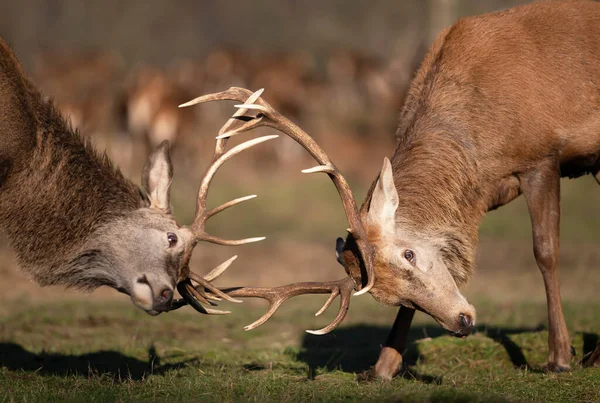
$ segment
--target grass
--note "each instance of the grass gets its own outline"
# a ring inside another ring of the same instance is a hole
[[[30,299],[31,287],[19,299],[14,291],[0,303],[0,401],[325,401],[356,400],[379,401],[474,401],[600,402],[600,369],[583,369],[577,362],[595,347],[600,333],[600,311],[597,237],[600,232],[600,220],[594,220],[600,201],[600,193],[590,177],[574,181],[563,180],[563,202],[561,273],[565,315],[575,351],[571,372],[550,375],[542,370],[548,355],[545,300],[542,282],[531,253],[531,231],[526,206],[522,198],[487,216],[482,226],[478,271],[465,293],[478,310],[478,326],[476,334],[464,340],[448,337],[430,317],[418,313],[410,334],[403,373],[390,382],[364,381],[362,374],[374,364],[397,311],[377,305],[369,296],[354,299],[346,321],[333,334],[317,337],[303,331],[324,326],[328,319],[313,317],[321,302],[305,296],[289,302],[267,324],[249,333],[241,329],[264,313],[264,305],[249,303],[233,307],[233,315],[207,318],[187,309],[153,318],[135,310],[123,297],[103,299],[44,294],[48,300]],[[236,249],[241,258],[226,281],[272,285],[284,282],[339,277],[340,269],[333,261],[333,238],[344,234],[345,221],[336,192],[326,178],[268,175],[258,178],[233,174],[224,167],[228,181],[211,189],[210,204],[257,192],[261,197],[211,220],[209,232],[236,237],[267,235],[270,243]],[[175,180],[173,194],[176,213],[183,223],[191,220],[197,182]],[[230,252],[199,246],[196,257],[204,270]],[[13,288],[26,287],[16,280],[16,269],[2,262],[0,269]],[[351,183],[361,201],[369,183]]]
[[[403,373],[390,382],[362,381],[363,375],[375,362],[397,311],[377,305],[370,297],[355,298],[345,323],[329,336],[309,336],[304,330],[323,326],[328,318],[313,318],[321,302],[304,296],[287,304],[265,325],[249,333],[241,329],[261,315],[265,306],[249,303],[234,307],[234,314],[223,317],[203,317],[187,309],[154,318],[144,315],[122,299],[51,298],[50,302],[20,298],[5,298],[0,306],[0,402],[21,401],[335,401],[339,400],[459,402],[528,401],[551,402],[600,402],[600,369],[583,369],[577,362],[595,347],[600,333],[600,303],[596,291],[600,286],[597,264],[600,260],[594,239],[600,231],[599,220],[590,220],[600,203],[600,194],[589,180],[563,181],[563,208],[561,277],[563,281],[564,310],[576,355],[569,373],[549,374],[542,370],[548,354],[545,304],[542,284],[530,248],[530,226],[523,198],[487,216],[481,229],[482,241],[478,272],[466,291],[469,299],[477,308],[479,325],[475,334],[464,340],[446,336],[440,327],[424,314],[418,314],[411,329]],[[259,193],[261,198],[211,221],[211,232],[240,236],[266,235],[279,241],[241,250],[249,267],[242,264],[231,273],[237,280],[278,283],[322,276],[321,262],[332,257],[329,249],[315,249],[315,243],[331,242],[345,226],[337,194],[325,177],[284,181],[262,177],[259,181],[241,181],[214,188],[211,204],[249,193]],[[177,213],[185,220],[193,213],[188,207],[196,189],[177,184]],[[218,258],[200,247],[203,267]],[[339,267],[333,267],[325,276],[339,276]],[[357,186],[360,201],[367,186]],[[287,239],[293,247],[279,245]],[[303,271],[293,269],[299,263]]]
[[[254,332],[244,332],[241,328],[262,313],[262,306],[246,304],[227,317],[203,317],[187,310],[151,319],[123,302],[64,301],[51,304],[32,305],[23,300],[12,301],[0,325],[0,401],[129,401],[133,400],[208,401],[316,401],[327,400],[430,401],[599,401],[600,369],[581,369],[574,360],[573,371],[562,374],[546,374],[541,370],[547,355],[547,332],[544,327],[545,305],[521,302],[508,307],[483,300],[478,303],[479,315],[488,319],[487,325],[479,326],[476,334],[464,340],[449,337],[425,315],[419,315],[411,331],[404,374],[388,383],[376,381],[358,382],[357,376],[373,364],[395,313],[393,309],[380,307],[369,298],[357,298],[344,325],[330,335],[319,337],[306,334],[302,330],[323,324],[325,319],[316,319],[310,314],[318,308],[319,302],[302,298],[282,308],[275,318]],[[593,348],[600,330],[600,305],[566,304],[565,311],[578,358]]]

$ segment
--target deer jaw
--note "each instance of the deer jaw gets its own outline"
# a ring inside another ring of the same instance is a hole
[[[396,215],[399,199],[394,183],[390,161],[386,158],[379,178],[374,188],[369,209],[361,215],[369,240],[375,251],[374,261],[376,283],[371,292],[375,299],[384,304],[396,306],[400,305],[418,309],[430,315],[448,331],[457,336],[465,336],[471,333],[475,322],[475,310],[460,292],[446,261],[444,253],[444,241],[407,228],[398,222]],[[359,255],[351,235],[345,243],[338,241],[338,257],[340,262],[355,279],[360,279]]]

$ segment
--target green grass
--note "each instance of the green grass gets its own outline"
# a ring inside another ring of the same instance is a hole
[[[77,301],[32,305],[24,301],[13,301],[3,307],[7,313],[0,323],[0,401],[128,401],[132,400],[191,401],[326,401],[346,400],[409,401],[599,401],[600,369],[581,369],[574,359],[572,372],[557,375],[543,373],[542,367],[547,357],[547,332],[544,328],[545,305],[520,302],[508,307],[484,300],[476,301],[480,318],[486,318],[486,324],[478,327],[476,334],[464,340],[449,337],[426,315],[418,315],[411,331],[409,347],[405,355],[406,371],[391,382],[358,381],[356,376],[373,365],[396,310],[379,306],[369,297],[354,300],[347,322],[331,335],[318,337],[305,334],[303,330],[325,324],[326,318],[313,318],[320,302],[302,298],[283,307],[276,317],[254,332],[244,332],[241,328],[262,313],[262,306],[244,304],[227,317],[204,317],[187,310],[151,318],[122,302],[93,303]],[[600,305],[565,303],[565,312],[578,358],[591,349],[600,330]]]
[[[531,228],[523,197],[487,216],[482,226],[479,269],[465,293],[478,310],[478,332],[465,340],[448,337],[431,318],[419,313],[411,329],[403,373],[390,382],[364,381],[361,375],[374,364],[397,310],[380,306],[367,296],[353,299],[347,319],[333,334],[319,337],[309,335],[303,331],[324,326],[334,313],[316,319],[313,314],[324,298],[303,297],[286,304],[268,323],[249,333],[241,329],[264,313],[264,306],[250,303],[233,306],[234,314],[222,317],[205,317],[187,309],[153,318],[136,310],[123,298],[122,302],[53,299],[47,303],[33,303],[26,299],[4,299],[0,305],[0,401],[329,401],[352,400],[383,401],[475,401],[600,402],[600,369],[583,369],[577,362],[595,347],[600,333],[600,311],[597,238],[600,233],[600,220],[595,219],[600,205],[600,190],[591,178],[562,182],[561,273],[565,315],[576,354],[570,373],[546,374],[543,369],[548,353],[543,285],[530,250]],[[326,177],[299,177],[286,175],[251,178],[229,176],[223,184],[216,181],[209,198],[211,205],[243,195],[258,193],[260,198],[226,212],[210,222],[209,231],[219,235],[237,237],[265,235],[271,240],[293,243],[281,248],[278,242],[265,243],[264,249],[245,249],[227,281],[236,282],[236,276],[245,275],[244,280],[297,281],[323,272],[335,279],[341,272],[330,254],[312,247],[317,243],[333,247],[333,238],[344,234],[346,225],[337,193]],[[173,193],[176,215],[184,222],[191,221],[197,182],[176,180]],[[352,183],[360,202],[370,183]],[[202,271],[215,256],[196,252]],[[296,271],[288,261],[305,263]]]

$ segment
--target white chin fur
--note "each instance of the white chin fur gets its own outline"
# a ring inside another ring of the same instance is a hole
[[[137,282],[134,283],[131,298],[133,302],[136,306],[152,315],[153,309],[153,297],[151,288],[146,284]]]

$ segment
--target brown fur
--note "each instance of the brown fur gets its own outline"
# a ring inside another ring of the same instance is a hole
[[[400,118],[397,134],[397,146],[392,161],[394,181],[400,200],[396,215],[397,228],[407,228],[423,237],[441,240],[439,247],[448,269],[458,284],[464,283],[472,274],[479,225],[486,212],[509,202],[525,192],[534,224],[536,258],[547,286],[549,309],[551,355],[549,365],[551,369],[569,367],[568,336],[562,315],[556,270],[558,251],[558,227],[553,222],[559,215],[558,199],[555,205],[551,199],[559,187],[550,184],[560,176],[576,177],[590,172],[598,177],[600,169],[600,3],[586,0],[547,0],[491,14],[463,19],[439,35],[416,75]],[[347,242],[343,260],[348,271],[358,277],[358,255],[353,242]],[[399,292],[379,279],[373,292],[392,295]],[[393,276],[385,263],[376,265],[377,279]],[[369,192],[362,211],[367,212],[376,181]],[[546,188],[551,196],[543,195]]]
[[[125,179],[104,155],[99,154],[65,121],[51,102],[44,101],[31,82],[26,78],[13,53],[6,44],[0,40],[0,81],[1,87],[0,106],[3,116],[0,120],[0,165],[4,167],[0,189],[0,226],[9,239],[21,265],[42,285],[60,283],[72,285],[67,274],[59,272],[68,268],[74,252],[80,248],[94,230],[105,222],[142,206],[143,202],[139,189],[131,182]]]
[[[108,285],[130,296],[133,304],[152,315],[171,310],[175,287],[181,274],[185,275],[184,257],[189,256],[197,241],[191,230],[177,224],[171,214],[169,188],[173,178],[168,141],[162,142],[150,156],[142,173],[143,190],[124,178],[104,154],[100,154],[68,124],[51,102],[45,101],[22,71],[14,54],[4,42],[0,39],[0,228],[7,236],[23,269],[40,285],[57,284],[91,290],[103,285]]]

